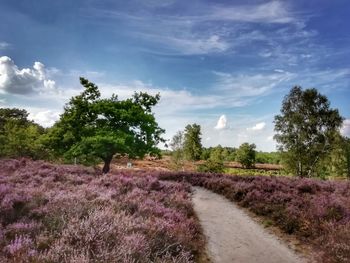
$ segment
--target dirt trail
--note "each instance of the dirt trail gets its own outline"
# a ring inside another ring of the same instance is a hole
[[[194,187],[194,193],[193,198],[194,208],[204,229],[204,233],[208,240],[208,252],[210,257],[214,263],[229,263],[233,262],[246,263],[290,263],[305,262],[283,243],[274,236],[269,233],[260,225],[253,220],[232,202],[221,196],[205,189],[198,187]]]

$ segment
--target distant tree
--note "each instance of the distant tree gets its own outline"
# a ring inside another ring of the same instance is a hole
[[[201,129],[200,125],[194,124],[190,125],[185,126],[184,138],[184,151],[186,159],[191,160],[199,160],[201,156],[202,149],[201,138]]]
[[[223,153],[222,153],[224,160],[229,161],[235,161],[236,157],[236,153],[237,149],[235,148],[229,147],[225,147]]]
[[[7,122],[12,121],[17,123],[18,124],[23,125],[29,123],[28,116],[29,115],[27,111],[23,109],[13,108],[0,108],[0,129],[2,129]]]
[[[224,166],[222,152],[223,152],[223,148],[219,145],[219,146],[212,148],[210,152],[210,156],[205,162],[205,163],[199,165],[197,169],[200,172],[219,173],[223,173],[224,171]]]
[[[175,170],[179,170],[183,168],[184,162],[184,135],[182,131],[178,131],[173,137],[170,144],[172,151],[171,157],[173,165]]]
[[[59,120],[49,132],[46,141],[55,151],[59,155],[63,155],[67,158],[74,157],[78,157],[86,162],[94,162],[96,159],[104,161],[103,173],[108,173],[112,159],[115,154],[127,155],[131,158],[143,157],[145,154],[156,155],[160,154],[157,144],[165,141],[160,137],[164,130],[159,128],[151,109],[156,105],[159,100],[159,95],[153,96],[143,93],[135,93],[131,98],[124,100],[118,100],[117,96],[113,95],[108,99],[102,99],[98,87],[84,78],[80,78],[81,83],[85,89],[80,95],[73,97],[65,107],[64,111]]]
[[[203,160],[208,160],[210,157],[211,149],[209,148],[202,148],[202,151],[200,159]]]
[[[223,156],[222,154],[224,149],[223,148],[221,145],[219,145],[213,148],[212,149],[210,153],[210,159],[214,160],[218,160],[223,161]]]
[[[238,161],[243,167],[247,168],[251,168],[255,163],[255,154],[256,154],[255,150],[256,146],[255,144],[243,143],[238,149],[236,152],[236,161]]]
[[[223,161],[229,161],[230,157],[230,152],[228,148],[229,147],[224,147],[221,152],[221,156]]]
[[[281,160],[281,154],[278,152],[264,152],[260,151],[256,153],[256,162],[258,163],[275,164],[280,164]]]
[[[329,154],[324,158],[320,162],[320,164],[317,170],[319,176],[325,178],[329,176],[333,177],[335,176],[342,177],[346,177],[350,179],[350,139],[342,136],[339,134],[335,136],[335,137],[331,146],[331,150]]]
[[[343,119],[339,114],[338,110],[330,108],[330,104],[326,96],[322,95],[315,89],[307,89],[303,91],[299,86],[292,88],[289,94],[285,97],[283,101],[280,115],[275,116],[275,130],[277,133],[274,137],[278,143],[279,150],[283,153],[283,157],[286,168],[301,177],[307,176],[310,177],[315,171],[317,165],[331,150],[332,141],[342,123]]]
[[[346,170],[346,174],[348,179],[350,180],[350,138],[344,138],[344,150],[345,156]]]
[[[198,165],[197,170],[198,172],[215,173],[223,173],[224,171],[224,166],[222,160],[217,160],[210,158],[207,160],[202,164]]]
[[[28,113],[25,109],[9,108],[0,108],[0,157],[7,157],[11,158],[22,157],[29,157],[34,159],[38,159],[42,158],[47,157],[46,152],[41,143],[40,140],[41,135],[45,132],[45,129],[39,125],[29,120],[28,119]]]

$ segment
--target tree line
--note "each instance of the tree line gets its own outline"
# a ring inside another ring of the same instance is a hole
[[[57,160],[65,162],[71,162],[78,157],[80,163],[87,164],[95,164],[103,162],[103,173],[107,173],[110,168],[110,163],[115,155],[126,155],[132,158],[141,158],[146,154],[160,156],[160,151],[157,145],[165,140],[161,137],[164,132],[158,125],[152,112],[152,108],[157,104],[160,98],[159,94],[152,96],[146,93],[136,93],[130,98],[121,101],[115,94],[108,98],[102,98],[98,86],[81,77],[80,82],[84,89],[82,93],[71,98],[64,108],[59,120],[50,129],[45,129],[28,119],[28,114],[24,109],[0,109],[0,157],[30,157],[34,159],[42,159]]]
[[[255,144],[243,143],[239,148],[229,147],[223,147],[220,145],[213,147],[206,148],[202,146],[201,139],[201,126],[197,124],[190,124],[186,126],[184,131],[178,131],[173,137],[170,144],[173,167],[176,170],[183,170],[184,168],[185,161],[197,161],[202,160],[206,161],[198,166],[198,171],[203,172],[212,172],[219,173],[224,172],[224,161],[237,161],[241,163],[244,168],[252,168],[256,161],[266,162],[264,160],[272,160],[268,158],[275,153],[270,153],[256,152],[255,149],[256,148]]]
[[[315,89],[307,89],[303,91],[301,87],[297,86],[292,88],[283,100],[280,114],[276,115],[274,121],[276,133],[274,137],[278,144],[278,152],[274,153],[270,153],[256,152],[256,148],[255,144],[243,143],[238,149],[234,148],[220,146],[209,148],[201,147],[200,126],[196,124],[186,126],[184,132],[180,131],[173,137],[171,145],[173,152],[173,161],[176,169],[183,166],[183,160],[207,160],[204,164],[199,165],[199,171],[210,172],[223,172],[223,161],[237,161],[247,168],[253,167],[256,162],[271,163],[281,163],[287,172],[302,177],[318,177],[325,178],[331,176],[338,176],[350,178],[350,139],[341,135],[340,131],[344,118],[340,115],[338,110],[330,107],[330,103],[327,97],[321,94]]]
[[[80,82],[84,89],[82,93],[71,98],[57,122],[51,128],[44,128],[28,119],[28,112],[22,109],[12,108],[0,108],[0,157],[14,158],[23,156],[35,159],[57,160],[63,162],[72,162],[77,158],[79,163],[90,164],[104,163],[103,172],[108,173],[113,157],[126,155],[131,158],[141,158],[147,154],[160,157],[161,152],[157,145],[166,141],[161,137],[165,132],[158,124],[151,109],[159,102],[160,94],[152,96],[146,93],[140,92],[127,99],[120,100],[117,95],[113,95],[109,98],[102,98],[98,86],[81,77]],[[195,161],[200,160],[204,161],[199,167],[199,171],[216,172],[223,172],[223,161],[238,161],[246,168],[252,167],[256,163],[281,163],[289,173],[302,177],[311,177],[346,176],[350,179],[350,139],[340,134],[340,128],[344,120],[337,110],[330,107],[330,103],[327,97],[321,94],[315,89],[306,89],[296,86],[290,90],[283,100],[280,114],[276,115],[274,120],[276,133],[274,137],[278,144],[278,152],[273,153],[257,152],[255,144],[244,143],[238,148],[221,146],[204,148],[201,142],[201,127],[197,124],[187,125],[184,130],[177,132],[170,142],[172,158],[175,170],[181,169],[185,160]]]

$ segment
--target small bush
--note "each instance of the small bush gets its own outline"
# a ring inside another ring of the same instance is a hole
[[[203,164],[198,165],[197,170],[198,172],[213,173],[222,173],[224,170],[224,166],[222,161],[217,161],[210,159],[209,159]]]

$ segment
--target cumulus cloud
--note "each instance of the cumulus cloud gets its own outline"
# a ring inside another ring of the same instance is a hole
[[[60,113],[58,111],[50,110],[45,110],[43,111],[39,111],[32,113],[29,115],[29,119],[30,119],[44,127],[49,127],[53,125],[59,118]]]
[[[259,122],[261,123],[254,124],[256,125],[250,128],[247,128],[247,130],[255,131],[259,131],[264,129],[266,125],[266,123],[264,122]]]
[[[345,119],[343,123],[343,125],[341,129],[341,134],[344,136],[350,137],[350,119]]]
[[[218,121],[217,122],[216,126],[214,128],[218,130],[221,130],[226,128],[227,126],[227,119],[225,115],[221,115]]]
[[[44,64],[37,62],[34,63],[33,68],[27,68],[19,69],[12,59],[6,56],[2,56],[0,59],[0,91],[8,93],[19,94],[28,94],[34,92],[47,92],[55,90],[55,81],[48,78],[46,69]]]

